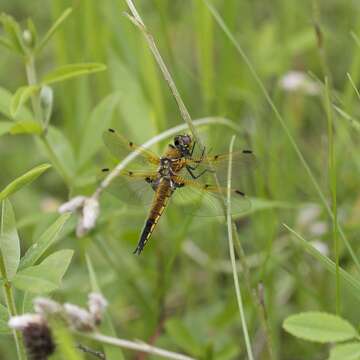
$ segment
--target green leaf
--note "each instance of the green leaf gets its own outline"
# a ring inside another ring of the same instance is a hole
[[[44,253],[56,240],[64,225],[71,215],[72,214],[68,213],[60,216],[40,237],[28,250],[25,254],[21,260],[19,268],[22,269],[35,264],[35,263]]]
[[[103,144],[102,139],[102,135],[103,131],[109,127],[112,119],[112,116],[116,106],[120,99],[119,93],[109,95],[98,104],[92,112],[90,117],[85,127],[80,148],[79,157],[80,163],[83,164],[91,158]]]
[[[11,332],[7,324],[8,324],[9,315],[8,312],[7,308],[1,304],[0,305],[0,334],[10,334]]]
[[[39,91],[39,86],[35,85],[31,85],[27,86],[23,86],[17,89],[11,100],[10,109],[10,113],[12,117],[15,117],[21,106],[26,103],[27,100],[33,95],[37,92]]]
[[[1,277],[5,279],[10,280],[14,277],[17,271],[19,265],[20,259],[20,241],[17,233],[15,216],[10,201],[6,199],[7,200],[2,201],[1,219],[0,234],[0,267]]]
[[[9,132],[12,127],[13,127],[14,123],[10,121],[1,121],[0,124],[0,136],[7,133],[8,132]]]
[[[167,333],[171,336],[173,342],[174,342],[180,347],[191,354],[198,356],[202,354],[202,346],[196,340],[193,336],[190,331],[181,320],[176,318],[171,318],[173,319],[168,320],[165,325]]]
[[[45,76],[42,81],[42,84],[45,85],[63,81],[72,78],[93,73],[106,70],[106,66],[102,64],[98,63],[79,63],[77,64],[70,64],[62,66],[52,71]]]
[[[357,343],[350,343],[336,346],[330,350],[330,356],[328,360],[360,360],[360,342],[355,342]]]
[[[52,166],[48,164],[43,164],[38,166],[37,166],[14,180],[3,189],[0,193],[0,201],[27,185],[36,179]]]
[[[38,122],[34,120],[21,120],[23,121],[18,121],[14,123],[12,123],[12,126],[10,130],[10,134],[14,135],[23,134],[35,134],[39,135],[43,133],[43,129],[39,123],[40,122]]]
[[[51,27],[47,32],[36,48],[35,51],[37,52],[41,51],[51,38],[57,31],[63,23],[68,17],[72,12],[72,8],[67,8],[54,23]]]
[[[349,322],[338,316],[332,314],[320,312],[307,312],[305,313],[301,313],[289,316],[284,322],[283,325],[284,329],[291,334],[302,339],[321,343],[343,341],[352,339],[358,335],[356,330]]]
[[[0,21],[3,25],[4,29],[8,36],[8,38],[12,45],[13,49],[17,52],[22,55],[26,55],[26,49],[24,43],[23,44],[22,33],[19,25],[14,19],[14,18],[9,15],[3,13],[0,17]]]
[[[10,106],[13,95],[7,89],[0,87],[0,113],[11,119],[12,117],[10,113]],[[33,120],[33,116],[31,112],[24,106],[18,111],[18,113],[15,118],[17,120]]]
[[[49,256],[39,265],[29,267],[17,273],[13,280],[14,286],[24,291],[28,291],[34,293],[47,293],[59,288],[62,279],[70,263],[73,254],[73,250],[61,250],[54,253]]]

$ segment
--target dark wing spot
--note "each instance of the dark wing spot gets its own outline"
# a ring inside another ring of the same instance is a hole
[[[220,155],[215,155],[214,158],[214,160],[217,160],[219,156]]]
[[[133,172],[132,171],[128,171],[128,175],[131,176],[133,175]]]
[[[242,152],[245,154],[251,154],[254,153],[250,150],[243,150]]]
[[[152,182],[150,177],[146,177],[145,180],[147,183],[151,183]]]
[[[244,195],[246,194],[238,190],[235,190],[235,193],[242,196],[246,196]]]
[[[114,133],[115,133],[115,130],[111,128],[109,128],[108,131]]]
[[[133,142],[129,142],[129,146],[132,147],[133,146]]]
[[[204,187],[206,190],[210,185],[209,184],[205,184]]]
[[[109,168],[104,168],[100,171],[104,172],[108,172],[109,170]]]

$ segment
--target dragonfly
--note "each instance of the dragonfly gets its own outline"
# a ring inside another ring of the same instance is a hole
[[[137,245],[133,253],[140,255],[150,238],[164,211],[167,207],[170,199],[177,197],[178,202],[187,204],[199,201],[205,210],[205,216],[223,216],[227,190],[225,186],[226,182],[227,169],[230,153],[221,153],[213,155],[206,154],[205,148],[200,148],[189,134],[177,135],[173,138],[173,142],[168,145],[162,156],[159,156],[150,150],[137,145],[115,130],[111,128],[103,133],[103,140],[113,155],[120,160],[124,159],[129,153],[136,151],[138,155],[133,162],[118,174],[117,178],[113,181],[116,185],[114,189],[118,197],[131,204],[138,203],[145,205],[149,204],[150,208]],[[236,184],[237,174],[242,173],[241,166],[254,164],[254,156],[252,150],[238,150],[231,153],[232,159],[234,179]],[[248,210],[251,205],[250,201],[242,190],[235,188],[231,188],[232,201],[231,214],[236,215]],[[103,172],[109,172],[110,168],[104,168]]]

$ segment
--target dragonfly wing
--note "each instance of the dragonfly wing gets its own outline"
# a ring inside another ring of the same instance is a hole
[[[154,189],[153,191],[152,183],[156,181],[158,174],[156,171],[140,171],[124,170],[116,177],[112,180],[110,184],[106,189],[106,191],[116,197],[123,202],[130,206],[142,206],[152,204],[152,200],[154,195]]]
[[[189,171],[191,171],[195,177],[200,175],[199,180],[204,183],[209,182],[214,182],[213,177],[213,173],[215,172],[217,178],[220,186],[227,186],[227,172],[229,161],[230,153],[226,153],[224,154],[219,154],[211,156],[205,156],[202,160],[201,158],[195,159],[186,159],[186,163],[190,169],[185,168],[181,171],[180,175],[185,178],[191,180],[193,178]],[[256,168],[256,159],[251,150],[240,150],[231,153],[232,157],[232,183],[235,188],[243,188],[245,179],[247,178],[252,169]],[[191,169],[195,168],[195,170]]]
[[[142,165],[147,165],[151,164],[154,165],[158,165],[160,161],[159,157],[155,154],[149,150],[141,147],[137,145],[133,142],[127,139],[119,133],[113,129],[109,129],[103,133],[103,138],[104,142],[112,154],[117,158],[121,160],[125,158],[128,154],[132,152],[137,151],[139,154],[136,160]]]
[[[198,216],[225,216],[227,205],[227,188],[206,183],[202,183],[195,180],[191,180],[185,179],[179,176],[174,176],[173,179],[177,184],[183,184],[174,192],[174,202],[189,209],[189,212]],[[231,189],[231,215],[239,215],[250,209],[251,205],[250,199],[241,191],[237,189]]]

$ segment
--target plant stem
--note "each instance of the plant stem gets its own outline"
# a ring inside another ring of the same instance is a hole
[[[7,308],[9,315],[9,317],[16,316],[17,312],[14,299],[11,283],[8,279],[7,269],[6,268],[4,259],[1,250],[0,252],[0,275],[3,280],[2,285]],[[12,328],[12,331],[16,347],[18,358],[20,360],[25,360],[25,353],[23,349],[23,345],[20,333],[16,330]],[[4,208],[2,208],[2,214],[4,214]],[[3,228],[3,224],[1,224],[1,229]],[[1,205],[4,206],[4,201]]]
[[[37,85],[37,78],[35,64],[35,60],[33,56],[34,55],[29,55],[25,60],[25,67],[28,83],[30,85]],[[39,121],[43,126],[42,118],[42,114],[39,97],[37,95],[33,94],[31,98],[32,105],[36,120]]]
[[[338,226],[337,213],[337,181],[335,161],[334,139],[333,132],[333,116],[331,103],[330,98],[330,89],[329,80],[326,76],[325,81],[325,107],[327,115],[328,127],[328,158],[329,180],[329,185],[331,196],[332,211],[333,215],[332,222],[332,227],[334,250],[335,257],[336,275],[336,314],[339,315],[341,307],[340,294],[340,281],[339,258]]]
[[[16,316],[17,314],[14,298],[12,289],[11,284],[8,280],[5,280],[3,285],[4,295],[6,302],[7,307],[9,314],[10,317]],[[12,328],[12,332],[14,337],[18,358],[20,360],[25,360],[25,355],[24,351],[21,337],[20,333],[16,330]]]
[[[232,154],[235,136],[233,136],[230,143],[229,152],[228,178],[227,191],[227,205],[226,209],[227,213],[227,222],[228,236],[230,256],[234,281],[236,296],[239,309],[240,317],[244,335],[246,347],[249,360],[254,360],[247,326],[245,316],[238,277],[236,265],[234,246],[233,237],[233,223],[231,213],[231,188],[232,166]]]
[[[144,352],[166,358],[170,359],[181,360],[195,360],[194,358],[181,354],[173,352],[156,347],[147,344],[142,342],[135,342],[123,339],[116,338],[108,336],[98,333],[89,334],[81,333],[77,332],[77,336],[78,335],[107,344],[128,349],[133,350]]]
[[[51,159],[55,166],[58,171],[68,186],[70,186],[71,182],[70,176],[60,162],[56,153],[52,147],[46,136],[46,129],[44,129],[42,134],[39,137],[41,141],[42,141],[50,159]],[[36,69],[34,56],[31,54],[25,59],[25,67],[27,76],[28,84],[31,85],[38,85]],[[43,114],[40,103],[40,98],[38,93],[31,95],[32,105],[34,114],[37,121],[44,127],[45,119],[43,119]]]
[[[333,221],[334,217],[332,210],[311,169],[304,157],[302,153],[279,111],[270,96],[270,95],[251,62],[239,43],[235,38],[216,9],[210,4],[208,0],[203,0],[212,14],[215,20],[234,46],[242,58],[262,92],[265,98],[279,122],[290,143],[298,157],[316,191],[326,210]],[[339,234],[343,240],[346,247],[350,254],[350,255],[356,266],[357,271],[360,273],[360,263],[341,226],[337,224]]]

